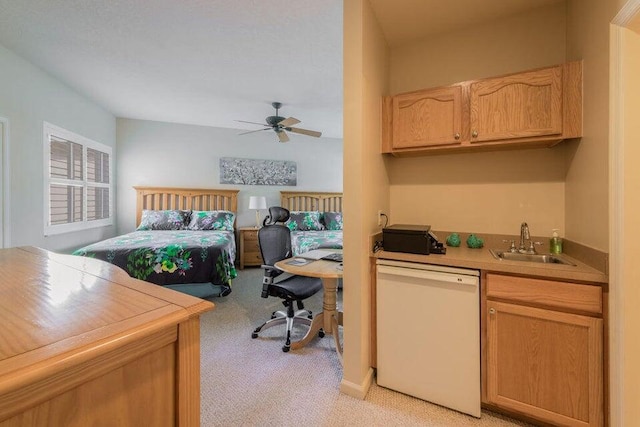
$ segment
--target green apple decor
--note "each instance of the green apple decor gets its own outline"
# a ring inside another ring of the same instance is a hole
[[[461,241],[460,237],[457,233],[453,233],[446,237],[446,243],[448,246],[455,247],[459,247],[461,243]]]
[[[483,247],[484,243],[483,239],[475,236],[474,234],[470,234],[466,242],[468,247],[471,248],[481,248]]]

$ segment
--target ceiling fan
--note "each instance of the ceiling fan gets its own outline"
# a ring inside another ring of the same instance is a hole
[[[263,129],[254,130],[240,133],[239,135],[258,132],[271,129],[276,133],[280,142],[287,142],[290,140],[287,132],[291,132],[316,137],[321,137],[321,132],[299,128],[293,127],[291,126],[300,123],[300,120],[292,117],[285,118],[278,115],[278,111],[282,105],[280,102],[272,102],[272,106],[275,108],[276,112],[274,116],[269,116],[265,118],[266,123],[259,123],[240,120],[235,120],[239,122],[254,124],[266,127]]]

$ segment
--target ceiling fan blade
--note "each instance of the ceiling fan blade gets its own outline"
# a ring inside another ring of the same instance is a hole
[[[314,137],[319,137],[323,134],[321,132],[310,130],[299,128],[291,127],[287,127],[286,130],[292,132],[306,135]]]
[[[292,117],[290,117],[278,122],[278,125],[286,127],[288,127],[295,124],[300,123],[300,120],[297,119]]]
[[[281,130],[277,130],[276,133],[278,137],[280,142],[285,143],[283,142],[287,142],[290,140],[286,132],[285,132]]]
[[[239,135],[243,135],[258,132],[266,130],[268,130],[271,128],[265,128],[263,129],[254,130],[250,131],[246,131],[238,134]]]
[[[233,121],[239,122],[253,124],[264,126],[270,127],[270,125],[264,123],[260,123],[248,121],[240,120],[235,120]]]

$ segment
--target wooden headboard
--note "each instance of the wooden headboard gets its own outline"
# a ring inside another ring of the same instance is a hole
[[[310,211],[333,212],[342,212],[342,204],[343,194],[336,192],[299,192],[281,191],[281,206],[291,211]]]
[[[203,189],[181,188],[153,187],[133,186],[137,193],[136,214],[136,226],[139,226],[143,210],[170,210],[174,209],[191,210],[200,210],[204,211],[213,210],[226,210],[237,213],[237,195],[240,190],[230,189]]]

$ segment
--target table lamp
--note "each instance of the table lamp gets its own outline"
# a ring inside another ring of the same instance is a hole
[[[260,209],[267,209],[266,200],[266,196],[250,196],[249,201],[249,209],[256,210],[256,228],[260,228]]]

